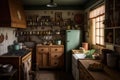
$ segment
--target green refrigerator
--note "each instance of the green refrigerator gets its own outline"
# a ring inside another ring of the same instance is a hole
[[[65,71],[70,73],[71,71],[72,73],[72,49],[79,49],[80,45],[81,47],[82,38],[82,34],[81,30],[66,30],[66,34],[65,47]]]

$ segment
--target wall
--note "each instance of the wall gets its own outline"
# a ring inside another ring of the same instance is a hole
[[[1,55],[8,52],[8,49],[7,49],[8,45],[10,45],[13,44],[13,41],[18,39],[15,37],[15,32],[14,33],[15,29],[14,28],[3,28],[3,27],[0,27],[0,36],[2,34],[4,35],[4,41],[2,43],[0,43],[0,55]],[[6,37],[6,36],[8,36]],[[7,38],[7,37],[9,37]]]
[[[68,19],[69,18],[74,19],[74,15],[77,13],[83,13],[83,11],[81,10],[27,10],[25,11],[27,15],[31,15],[34,14],[32,15],[36,14],[37,16],[37,14],[41,16],[51,16],[53,19],[55,16],[55,12],[62,12],[62,16],[64,19]]]
[[[36,23],[41,24],[41,22],[39,22],[39,18],[40,20],[42,16],[50,16],[51,21],[56,23],[58,22],[55,22],[56,18],[56,14],[55,16],[56,13],[61,13],[61,15],[62,19],[61,22],[66,20],[70,20],[69,19],[73,22],[68,25],[73,24],[75,24],[70,27],[72,28],[70,29],[81,29],[81,26],[80,28],[78,23],[75,23],[74,18],[75,15],[78,14],[83,14],[83,11],[81,10],[25,10],[26,16],[32,16],[36,15],[38,16],[37,18],[38,22]],[[46,36],[50,37],[47,35],[42,35],[41,37],[41,34],[38,34],[45,31],[49,31],[49,29],[52,33],[54,37],[55,35],[55,31],[59,31],[68,29],[68,26],[65,26],[61,25],[63,26],[57,25],[51,26],[47,26],[41,25],[43,26],[39,25],[35,26],[34,25],[32,26],[28,26],[27,29],[23,29],[19,30],[20,32],[23,31],[27,31],[28,33],[28,34],[27,38],[29,38],[29,40],[26,39],[26,41],[32,41],[39,43],[43,42],[44,40],[45,42],[45,38],[43,41],[43,37],[48,37]],[[18,35],[19,41],[25,41],[25,40],[19,40],[25,38],[25,36],[23,35],[21,36],[20,34],[20,38]],[[55,37],[53,38],[52,36],[52,39],[56,38],[60,38],[62,37],[60,36]],[[76,28],[75,27],[74,25],[78,25],[78,27]],[[34,32],[36,33],[31,35],[31,31],[32,33]],[[80,23],[84,24],[82,22]],[[83,20],[82,18],[81,22],[82,20]],[[37,36],[36,34],[37,32]],[[61,39],[65,39],[63,38]],[[21,38],[22,37],[24,38]],[[62,38],[63,36],[64,37],[63,35]]]

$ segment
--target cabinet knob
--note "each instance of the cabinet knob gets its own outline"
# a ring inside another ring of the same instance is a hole
[[[57,65],[57,62],[53,63],[56,65]]]
[[[57,51],[57,49],[54,50]]]
[[[56,57],[57,57],[57,55],[53,56]]]
[[[44,49],[41,49],[41,51],[44,51]]]

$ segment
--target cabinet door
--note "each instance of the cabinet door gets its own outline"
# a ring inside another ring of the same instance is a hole
[[[47,53],[42,53],[42,58],[43,62],[42,60],[43,64],[43,67],[48,66],[49,62],[49,54]]]
[[[49,63],[48,60],[49,62],[48,57],[49,57],[48,53],[37,53],[37,58],[36,56],[37,60],[36,60],[38,67],[42,67],[40,68],[44,67],[47,67]]]
[[[37,52],[36,57],[36,63],[38,67],[42,67],[43,61],[42,63],[42,58],[43,58],[41,53],[39,52]]]
[[[41,47],[37,47],[37,49],[36,53],[37,51],[36,56],[36,62],[38,67],[43,68],[50,66],[49,65],[49,47],[39,46]]]

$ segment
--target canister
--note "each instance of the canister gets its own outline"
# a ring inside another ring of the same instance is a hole
[[[60,45],[61,45],[61,40],[57,40],[57,44]]]
[[[116,55],[110,54],[108,52],[107,57],[107,66],[111,68],[115,68],[117,64],[117,59]]]
[[[88,43],[87,42],[83,42],[82,45],[82,47],[86,50],[88,50]]]

